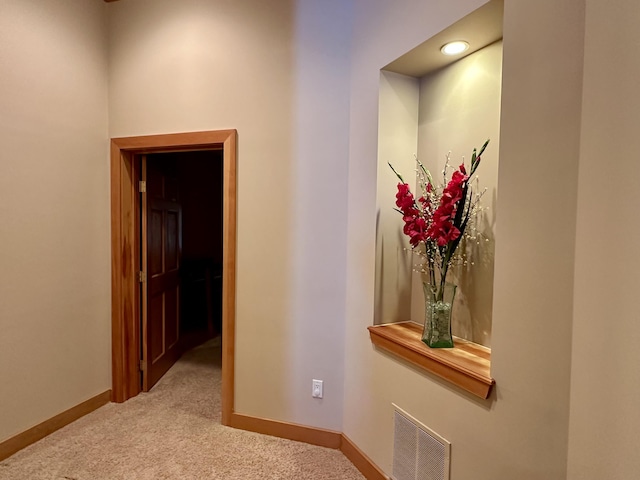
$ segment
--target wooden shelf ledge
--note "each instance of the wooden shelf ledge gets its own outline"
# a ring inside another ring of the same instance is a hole
[[[454,336],[454,348],[443,348],[433,349],[426,346],[421,340],[422,326],[413,322],[401,322],[397,323],[372,326],[368,327],[372,343],[377,347],[387,351],[483,399],[488,398],[495,383],[490,374],[491,349]]]

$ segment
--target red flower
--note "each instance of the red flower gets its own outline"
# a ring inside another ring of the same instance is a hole
[[[440,281],[440,292],[446,280],[449,267],[455,258],[454,254],[468,221],[475,213],[472,204],[467,205],[468,200],[467,196],[472,187],[468,185],[469,177],[474,175],[483,152],[488,144],[488,140],[477,154],[474,149],[469,171],[462,161],[457,170],[453,171],[450,180],[444,185],[434,186],[431,174],[421,163],[417,162],[419,168],[416,172],[416,177],[422,196],[416,199],[402,176],[388,163],[399,181],[396,197],[397,210],[402,214],[404,234],[408,236],[411,247],[415,248],[424,243],[424,249],[419,256],[424,257],[423,272],[428,273],[431,282]],[[450,170],[449,155],[447,155],[447,165],[443,173],[445,179]]]
[[[427,229],[427,223],[416,203],[413,195],[410,190],[409,185],[402,182],[398,184],[398,192],[396,195],[396,204],[403,213],[403,220],[405,224],[403,228],[403,232],[410,237],[410,243],[414,248],[421,242],[426,241],[427,237],[426,231]],[[423,197],[418,200],[424,208],[429,201]]]
[[[422,196],[416,201],[410,189],[409,185],[403,182],[398,183],[398,191],[396,195],[396,205],[401,210],[405,224],[402,231],[409,237],[411,246],[415,247],[420,243],[430,239],[436,242],[438,246],[442,247],[459,238],[461,232],[453,223],[456,213],[458,204],[462,198],[464,186],[468,179],[463,163],[457,171],[453,172],[452,177],[442,193],[438,207],[428,222],[424,212],[430,212],[430,197]],[[426,186],[428,194],[432,191],[431,183]]]
[[[396,195],[396,204],[403,213],[405,215],[414,215],[419,213],[415,206],[415,202],[413,194],[410,192],[409,185],[405,183],[398,183],[398,192]]]
[[[444,190],[440,200],[440,203],[433,216],[433,221],[426,233],[428,238],[434,240],[441,247],[447,245],[449,242],[454,241],[460,236],[461,232],[453,223],[455,216],[458,202],[462,199],[464,185],[468,179],[467,175],[460,171],[454,171],[452,178]],[[460,170],[464,170],[463,164]]]
[[[403,230],[405,234],[410,237],[410,243],[412,247],[416,247],[420,242],[424,242],[427,238],[426,231],[427,225],[425,219],[419,216],[412,218],[408,217],[404,217],[405,222],[406,222]]]

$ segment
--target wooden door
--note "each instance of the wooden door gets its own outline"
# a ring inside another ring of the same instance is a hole
[[[143,391],[149,391],[179,357],[180,301],[181,221],[181,210],[178,194],[178,185],[175,160],[166,159],[157,155],[150,159],[142,157],[142,177],[146,185],[146,193],[142,193],[142,269],[144,278],[142,296],[142,383]]]

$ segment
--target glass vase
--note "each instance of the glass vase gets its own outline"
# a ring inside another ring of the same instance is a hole
[[[454,347],[451,326],[453,303],[457,286],[451,283],[433,285],[429,283],[423,283],[424,294],[425,298],[425,322],[422,337],[422,341],[431,348],[450,348]]]

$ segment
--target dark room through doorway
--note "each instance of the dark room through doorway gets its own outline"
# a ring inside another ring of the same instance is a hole
[[[223,150],[214,150],[154,153],[142,157],[142,178],[145,183],[140,215],[141,223],[141,271],[146,272],[146,278],[141,290],[141,349],[144,363],[142,389],[148,392],[184,352],[222,334],[223,201]]]

